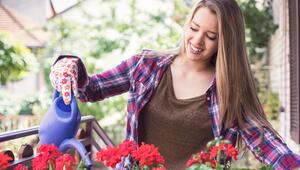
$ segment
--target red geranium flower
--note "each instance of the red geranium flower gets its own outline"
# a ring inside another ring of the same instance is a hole
[[[115,168],[116,164],[120,162],[121,160],[121,155],[118,149],[113,147],[108,147],[110,148],[100,150],[96,155],[96,159],[101,162],[106,166],[110,167]]]
[[[226,147],[226,151],[225,154],[229,157],[235,159],[233,160],[237,160],[238,151],[235,147],[234,148],[232,144],[228,144]]]
[[[65,170],[71,170],[75,169],[76,161],[72,156],[68,154],[65,154],[61,156],[56,159],[56,164],[55,164],[56,166],[55,170],[63,170],[61,169],[65,168]]]
[[[22,164],[18,164],[14,169],[15,170],[27,170],[29,169]]]
[[[12,158],[5,154],[1,153],[0,154],[0,170],[4,170],[10,165],[9,162],[11,159],[12,161]]]
[[[161,164],[165,163],[165,161],[163,157],[162,157],[158,151],[158,148],[151,144],[147,144],[143,143],[142,144],[137,150],[133,151],[132,155],[135,160],[139,162],[139,165],[140,167],[149,166],[156,164]]]
[[[119,151],[122,157],[123,156],[127,156],[127,155],[132,153],[132,152],[138,148],[138,146],[135,142],[127,140],[125,141],[119,145],[118,146]]]
[[[138,164],[134,164],[134,168],[143,169],[145,165],[149,167],[146,169],[157,170],[165,170],[165,167],[162,165],[165,161],[158,151],[158,150],[154,145],[150,145],[142,143],[142,144],[139,148],[136,143],[132,141],[127,140],[120,144],[116,147],[108,147],[107,149],[103,149],[99,151],[96,155],[96,160],[103,163],[106,167],[110,167],[115,168],[118,163],[121,162],[121,158],[126,156],[131,155],[133,158]]]
[[[41,154],[42,152],[43,156],[46,156],[48,161],[52,161],[50,162],[54,164],[55,163],[55,159],[60,156],[62,155],[62,154],[54,144],[46,145],[47,144],[40,146],[38,149],[38,154]]]
[[[59,151],[57,147],[52,144],[48,145],[47,146],[46,144],[39,147],[37,153],[38,153],[37,157],[34,158],[32,162],[33,168],[33,169],[40,170],[47,169],[49,165],[49,163],[53,165],[55,164],[55,159],[56,159],[63,154],[60,152]]]
[[[210,151],[210,154],[209,158],[212,159],[218,155],[219,151],[219,147],[217,146],[213,146]]]
[[[48,154],[44,153],[40,153],[39,155],[35,157],[32,161],[33,170],[43,170],[48,169]]]
[[[200,158],[202,162],[206,162],[210,160],[209,159],[210,155],[207,153],[203,151],[202,150],[199,154],[198,152],[198,155]]]
[[[199,157],[198,156],[194,154],[194,156],[193,154],[187,162],[186,161],[186,166],[189,167],[193,165],[193,164],[200,163]]]
[[[217,161],[215,160],[211,160],[211,165],[214,170],[216,167]]]

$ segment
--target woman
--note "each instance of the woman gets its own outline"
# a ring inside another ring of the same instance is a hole
[[[265,116],[257,95],[246,52],[244,20],[242,13],[234,0],[203,0],[196,4],[184,26],[182,42],[179,49],[165,53],[146,50],[123,62],[115,68],[104,73],[88,77],[80,59],[73,56],[60,56],[53,67],[50,76],[53,86],[63,93],[65,103],[70,103],[70,89],[72,89],[82,102],[93,102],[129,91],[127,125],[126,138],[139,143],[144,142],[156,145],[161,153],[165,157],[167,169],[184,169],[184,164],[190,155],[203,149],[206,143],[216,137],[223,136],[235,143],[243,142],[259,160],[272,165],[274,169],[291,169],[300,167],[300,157],[292,152],[280,138],[267,120]],[[130,165],[130,158],[126,158],[117,168],[121,169]],[[256,149],[261,149],[261,154],[257,154]]]

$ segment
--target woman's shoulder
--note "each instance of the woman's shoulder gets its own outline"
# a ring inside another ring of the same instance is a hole
[[[171,51],[161,51],[149,49],[144,49],[140,52],[135,54],[126,62],[133,66],[133,68],[150,67],[154,66],[153,65],[153,64],[159,66],[167,65],[171,63],[174,57],[175,55],[176,57],[176,52],[175,50]]]

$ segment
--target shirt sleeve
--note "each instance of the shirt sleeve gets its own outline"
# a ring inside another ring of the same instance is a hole
[[[140,55],[135,55],[130,58],[124,61],[120,64],[114,68],[103,73],[92,75],[94,76],[88,76],[88,82],[87,86],[83,89],[78,89],[79,96],[79,100],[83,102],[93,102],[97,101],[102,100],[105,98],[120,94],[128,91],[130,87],[130,79],[131,73],[135,66],[138,62],[140,57]]]
[[[263,126],[263,132],[260,131],[255,122],[248,118],[246,120],[246,128],[238,130],[241,137],[244,142],[258,160],[262,161],[266,164],[272,165],[275,170],[291,170],[300,167],[300,157],[296,154],[291,151],[288,147],[282,140],[282,139],[268,128]],[[256,151],[260,149],[260,153]]]

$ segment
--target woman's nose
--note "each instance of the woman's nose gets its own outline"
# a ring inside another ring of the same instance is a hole
[[[204,44],[204,34],[203,33],[199,33],[194,37],[194,41],[195,45],[203,46]]]

